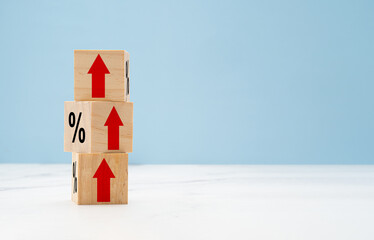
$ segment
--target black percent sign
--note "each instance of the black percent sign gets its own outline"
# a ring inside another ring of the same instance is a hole
[[[74,144],[76,137],[78,131],[78,134],[79,142],[82,143],[85,141],[85,132],[84,128],[79,128],[80,119],[81,119],[82,112],[80,112],[78,117],[77,124],[75,120],[76,117],[74,113],[75,112],[70,112],[69,117],[69,125],[71,128],[75,127],[74,133],[72,141]]]
[[[129,83],[129,61],[126,61],[126,74],[127,84],[127,88],[126,95],[129,95],[130,88]]]
[[[77,191],[77,169],[76,171],[77,166],[77,162],[75,162],[77,161],[73,162],[73,193],[76,193]]]

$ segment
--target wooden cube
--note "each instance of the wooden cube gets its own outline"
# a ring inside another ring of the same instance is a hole
[[[111,102],[89,101],[77,101],[75,102],[65,102],[64,119],[64,150],[67,152],[93,153],[110,152],[132,152],[133,124],[133,102]]]
[[[129,88],[129,53],[123,50],[74,50],[74,99],[78,101],[130,101]]]
[[[128,204],[128,154],[124,153],[99,153],[93,154],[77,153],[73,153],[72,162],[72,201],[78,204]]]

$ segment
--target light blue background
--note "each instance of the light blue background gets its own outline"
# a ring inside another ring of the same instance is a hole
[[[73,49],[126,49],[131,55],[131,99],[134,103],[134,152],[130,154],[130,163],[173,163],[231,164],[237,163],[278,164],[353,164],[374,163],[374,1],[365,1],[154,1],[0,1],[0,37],[1,54],[0,63],[1,77],[0,162],[70,163],[72,154],[63,152],[63,102],[73,100]]]

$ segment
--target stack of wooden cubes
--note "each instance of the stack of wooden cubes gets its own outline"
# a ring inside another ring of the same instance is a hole
[[[64,111],[64,150],[72,153],[72,200],[78,204],[128,204],[128,153],[132,151],[133,127],[133,103],[129,102],[129,54],[123,50],[74,50],[74,102],[65,102]]]

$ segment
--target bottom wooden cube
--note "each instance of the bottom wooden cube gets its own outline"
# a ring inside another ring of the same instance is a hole
[[[128,204],[128,153],[73,153],[72,162],[72,201],[78,204]]]

